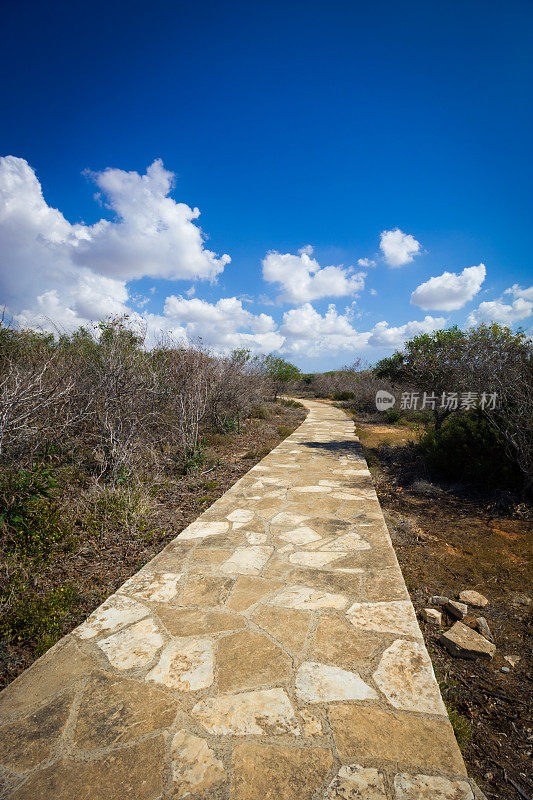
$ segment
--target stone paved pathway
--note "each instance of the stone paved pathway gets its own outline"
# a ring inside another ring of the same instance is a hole
[[[473,796],[369,474],[350,420],[338,409],[307,401],[310,412],[305,422],[74,631],[57,644],[0,695],[0,755],[5,797],[15,800],[157,800],[188,797],[217,800],[471,800]]]

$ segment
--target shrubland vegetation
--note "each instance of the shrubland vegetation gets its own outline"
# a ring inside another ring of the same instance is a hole
[[[332,399],[359,413],[376,415],[385,421],[398,424],[407,423],[418,428],[421,436],[414,448],[429,470],[449,481],[465,483],[489,490],[509,490],[527,495],[533,492],[533,350],[532,341],[521,331],[515,333],[508,328],[495,324],[483,324],[465,331],[455,327],[417,336],[406,343],[403,349],[382,360],[372,368],[363,368],[359,361],[340,370],[316,375],[304,375],[297,386],[302,394]],[[376,412],[375,397],[379,388],[395,395],[396,403],[386,414]],[[414,392],[418,399],[416,407],[401,398]],[[426,402],[422,409],[425,392]]]
[[[145,347],[143,331],[132,329],[124,318],[103,321],[94,329],[55,336],[0,324],[0,646],[4,676],[13,676],[58,639],[134,571],[177,532],[174,517],[181,515],[181,527],[212,502],[226,487],[295,427],[303,413],[289,401],[270,402],[300,371],[281,359],[253,357],[244,349],[219,357],[199,345],[183,347],[167,340],[150,349]],[[240,447],[242,466],[234,466],[233,452]],[[228,454],[225,472],[219,465],[219,453]]]

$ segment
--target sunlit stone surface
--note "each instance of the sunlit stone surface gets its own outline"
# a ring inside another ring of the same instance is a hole
[[[271,547],[257,545],[248,547],[238,547],[230,557],[220,565],[220,571],[224,574],[258,575],[268,560],[274,549]]]
[[[347,603],[347,599],[343,595],[339,594],[322,591],[303,586],[292,586],[287,589],[266,600],[269,604],[286,608],[290,608],[306,610],[315,610],[328,608],[343,609]]]
[[[439,689],[433,673],[432,666],[424,646],[417,642],[402,640],[397,640],[386,649],[373,676],[374,681],[393,706],[399,709],[437,714],[446,714],[445,708],[441,698]]]
[[[183,638],[175,640],[164,649],[156,666],[148,673],[146,680],[162,684],[171,689],[176,689],[180,691],[195,691],[209,687],[213,683],[214,675],[214,648],[211,639],[189,638]]]
[[[391,601],[389,602],[363,603],[355,603],[347,610],[347,616],[352,625],[357,628],[385,632],[389,632],[421,638],[421,634],[413,607],[410,601]]]
[[[172,739],[170,755],[174,796],[178,798],[187,797],[192,793],[203,792],[226,777],[226,773],[222,762],[216,758],[204,739],[188,733],[184,730],[179,730]]]
[[[316,662],[304,662],[298,670],[295,681],[297,693],[301,699],[314,703],[328,702],[342,700],[362,700],[377,699],[377,693],[363,681],[357,673],[347,671],[338,667],[326,665]]]
[[[127,594],[136,598],[147,600],[153,602],[167,602],[175,596],[178,590],[177,585],[182,574],[170,573],[162,573],[158,574],[150,573],[140,573],[124,583],[118,592]]]
[[[100,634],[110,633],[119,629],[146,616],[149,612],[146,607],[127,597],[116,594],[112,596],[89,616],[87,620],[75,629],[74,633],[81,639],[88,639]]]
[[[150,663],[164,643],[163,637],[153,619],[149,618],[134,624],[125,630],[110,636],[98,642],[98,646],[105,654],[110,662],[116,669],[123,670],[144,666]]]
[[[222,534],[228,530],[229,526],[229,522],[224,521],[220,521],[203,522],[199,520],[193,523],[178,536],[176,540],[187,540],[200,538],[205,538]]]
[[[388,800],[382,776],[376,768],[366,768],[355,765],[347,765],[341,767],[336,777],[329,786],[325,796],[325,800]]]
[[[472,790],[466,781],[453,781],[446,778],[434,776],[401,774],[396,776],[394,780],[395,800],[475,800]]]
[[[192,713],[210,733],[217,735],[233,735],[242,736],[246,734],[260,735],[264,733],[269,735],[284,734],[300,735],[297,719],[289,699],[285,691],[281,689],[269,689],[221,696],[197,703],[192,710]]]

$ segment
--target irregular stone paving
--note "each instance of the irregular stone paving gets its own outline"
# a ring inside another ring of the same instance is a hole
[[[317,402],[304,402],[310,412],[305,422],[69,635],[65,637],[0,694],[0,760],[3,797],[24,800],[167,800],[186,797],[219,800],[472,800],[473,796],[362,452],[351,423],[341,411]]]

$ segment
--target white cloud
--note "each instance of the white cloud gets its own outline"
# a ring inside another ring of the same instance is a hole
[[[370,295],[375,296],[377,296],[378,293],[376,289],[372,288],[370,290]]]
[[[390,326],[387,322],[383,321],[374,326],[368,341],[370,346],[383,347],[398,348],[402,346],[404,342],[413,337],[423,333],[428,333],[441,328],[446,324],[446,319],[442,317],[432,317],[428,315],[421,321],[411,321],[400,326]]]
[[[385,321],[380,322],[369,331],[357,331],[352,325],[353,315],[350,308],[343,314],[339,314],[333,303],[322,317],[309,302],[302,306],[285,312],[279,331],[285,338],[283,352],[294,355],[318,356],[324,354],[359,350],[370,347],[391,348],[400,347],[404,341],[420,333],[429,332],[445,326],[446,318],[426,316],[423,321],[412,321],[400,326],[392,327]]]
[[[466,323],[470,326],[474,326],[481,322],[496,322],[505,325],[510,325],[521,320],[525,319],[533,314],[533,302],[519,297],[509,305],[500,300],[482,302],[478,308],[469,315]]]
[[[194,223],[200,212],[168,197],[173,184],[173,176],[158,159],[148,168],[145,175],[113,169],[91,175],[114,215],[113,221],[102,219],[94,225],[71,224],[60,211],[48,206],[34,171],[24,159],[8,156],[0,159],[0,295],[10,311],[28,324],[33,320],[36,325],[49,315],[66,325],[123,312],[128,298],[127,281],[145,276],[172,279],[215,279],[230,259],[225,255],[220,257],[205,248],[201,229]]]
[[[283,344],[285,338],[276,331],[276,325],[272,317],[263,313],[255,315],[245,309],[241,300],[234,297],[221,299],[213,304],[198,298],[188,299],[177,296],[171,296],[166,299],[164,309],[164,320],[160,321],[163,328],[173,329],[177,326],[182,330],[186,339],[190,341],[201,339],[205,344],[218,350],[228,351],[237,347],[248,347],[257,352],[268,352],[279,349]]]
[[[361,272],[354,273],[353,269],[340,266],[327,266],[322,268],[315,258],[311,257],[313,248],[309,245],[298,250],[298,255],[288,253],[282,254],[276,251],[270,251],[262,261],[263,275],[264,280],[271,283],[278,283],[283,288],[279,300],[295,303],[305,303],[322,298],[352,295],[364,288],[365,273]]]
[[[433,309],[447,311],[460,309],[478,293],[486,275],[486,268],[482,262],[478,265],[466,268],[460,273],[445,272],[439,276],[431,278],[417,287],[411,296],[410,302],[426,310]]]
[[[523,300],[533,301],[533,285],[527,288],[523,288],[517,284],[513,284],[513,286],[505,290],[504,294],[510,294],[515,297],[525,299]]]
[[[376,261],[372,259],[366,258],[359,258],[357,262],[358,266],[365,268],[369,268],[377,266],[376,265]]]
[[[400,229],[396,229],[387,231],[382,231],[380,235],[380,248],[384,255],[386,262],[392,267],[399,267],[413,261],[414,256],[418,254],[420,250],[420,244],[412,235],[403,233]]]

